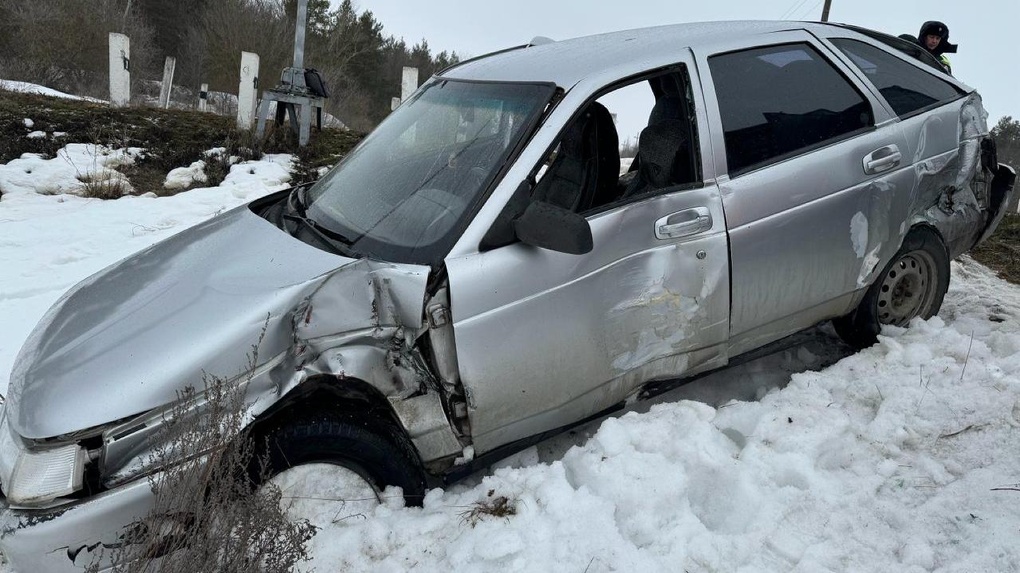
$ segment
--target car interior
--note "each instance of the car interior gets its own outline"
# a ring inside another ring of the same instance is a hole
[[[610,92],[589,103],[565,130],[562,138],[544,163],[531,197],[579,213],[596,212],[607,206],[673,187],[694,184],[701,180],[695,125],[689,85],[679,73],[673,72],[619,87],[643,86],[651,91],[654,102],[638,137],[637,149],[625,172],[621,173],[620,139],[615,118],[626,110],[610,109]]]

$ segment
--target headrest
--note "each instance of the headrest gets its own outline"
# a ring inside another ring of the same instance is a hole
[[[676,183],[675,171],[678,163],[678,155],[685,142],[683,131],[684,126],[682,121],[678,119],[668,119],[648,126],[640,133],[639,146],[641,160],[640,167],[640,177],[653,188],[662,188]]]

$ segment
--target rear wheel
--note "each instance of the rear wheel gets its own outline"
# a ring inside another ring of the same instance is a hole
[[[920,317],[926,319],[937,314],[947,291],[950,277],[950,267],[948,253],[939,235],[928,227],[919,227],[909,232],[900,249],[871,286],[855,310],[847,315],[833,320],[835,330],[845,342],[858,348],[865,348],[875,343],[882,325],[906,326],[913,318]]]
[[[381,501],[381,492],[388,486],[400,486],[407,505],[420,505],[425,492],[425,480],[417,454],[405,433],[389,424],[355,416],[333,413],[317,413],[289,421],[266,432],[264,456],[265,468],[261,468],[262,460],[254,460],[249,472],[256,482],[268,481],[281,489],[281,505],[293,518],[303,518],[318,526],[366,515]]]

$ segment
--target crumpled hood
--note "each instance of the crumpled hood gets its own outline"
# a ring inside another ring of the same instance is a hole
[[[243,372],[264,327],[266,331],[259,348],[260,363],[288,349],[295,341],[294,309],[299,305],[309,306],[311,297],[319,288],[351,285],[349,301],[340,291],[330,295],[340,301],[330,328],[346,330],[373,327],[373,310],[352,307],[367,305],[362,291],[370,291],[377,268],[394,265],[338,256],[320,250],[295,239],[242,206],[163,241],[88,278],[71,289],[45,315],[23,346],[12,371],[8,412],[14,430],[31,439],[47,438],[95,427],[170,403],[185,386],[203,387],[203,374],[231,378]],[[416,277],[412,293],[424,292],[425,278]],[[421,313],[420,293],[416,312]]]

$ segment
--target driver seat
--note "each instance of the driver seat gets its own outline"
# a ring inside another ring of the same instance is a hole
[[[617,192],[616,183],[620,167],[617,133],[610,112],[602,105],[594,101],[568,128],[561,141],[556,157],[545,174],[537,184],[533,193],[533,198],[571,211],[580,212],[613,200]]]

